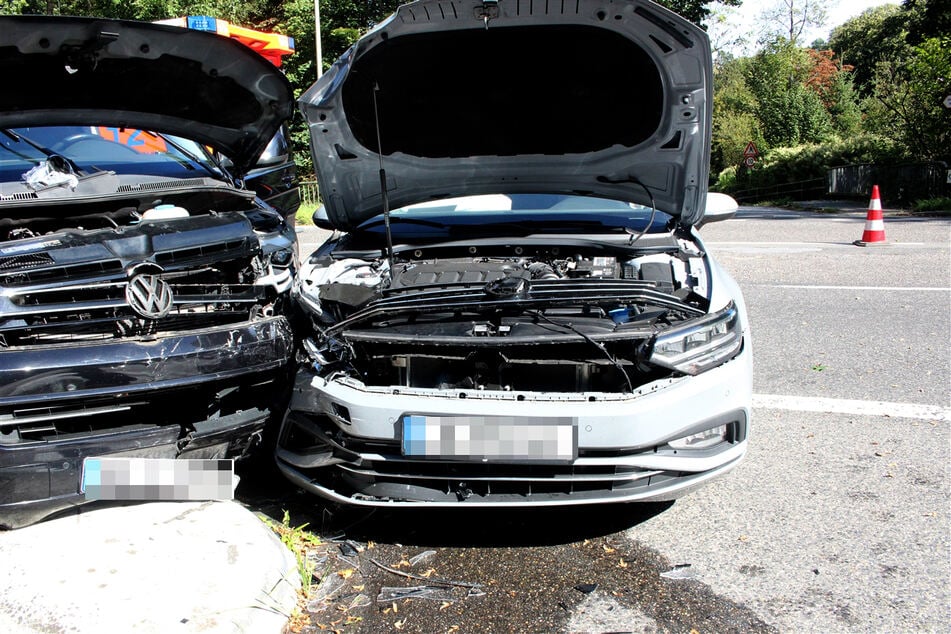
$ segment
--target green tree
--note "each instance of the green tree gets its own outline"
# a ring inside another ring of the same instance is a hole
[[[863,116],[858,93],[853,83],[850,72],[840,71],[834,78],[832,83],[825,92],[824,101],[836,133],[844,139],[861,133],[863,126]]]
[[[710,5],[715,4],[737,7],[742,4],[742,0],[719,0],[715,2],[711,2],[708,0],[654,0],[659,4],[671,10],[699,26],[703,26],[711,14],[711,10]]]
[[[11,14],[13,15],[22,14],[24,9],[27,5],[27,0],[0,0],[0,14]]]
[[[780,38],[769,44],[752,58],[745,77],[746,82],[758,102],[757,115],[761,123],[764,139],[771,146],[791,146],[803,143],[817,143],[828,139],[833,128],[831,118],[817,93],[804,85],[812,66],[805,51]]]
[[[906,40],[909,45],[917,45],[928,39],[945,36],[951,33],[951,4],[946,0],[904,0],[902,7],[903,13],[907,22],[907,35]]]
[[[878,62],[897,60],[906,55],[908,48],[905,41],[908,12],[896,5],[883,5],[866,11],[839,26],[832,31],[828,47],[835,52],[842,63],[853,66],[853,80],[858,93],[863,97],[871,95],[874,90],[874,78]]]
[[[760,147],[765,147],[760,121],[757,115],[759,103],[746,82],[746,75],[752,60],[748,58],[722,60],[714,67],[714,101],[711,164],[711,173],[716,174],[726,167],[739,165],[743,159],[743,152],[750,140]]]
[[[896,62],[888,61],[879,63],[875,77],[874,107],[870,107],[869,124],[875,131],[899,140],[909,154],[923,159],[951,161],[951,110],[943,108],[943,101],[951,92],[951,35],[926,39],[919,45],[911,48],[911,55],[905,60]]]
[[[797,45],[803,32],[812,27],[820,27],[824,25],[826,20],[826,7],[829,0],[773,0],[772,4],[764,10],[761,17],[768,35],[784,38],[793,45]]]

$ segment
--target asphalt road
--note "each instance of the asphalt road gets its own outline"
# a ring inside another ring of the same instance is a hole
[[[355,632],[678,631],[947,631],[951,622],[949,508],[951,361],[951,220],[886,217],[887,247],[861,248],[851,244],[863,234],[864,214],[819,214],[743,208],[735,219],[701,229],[709,248],[742,285],[750,311],[754,344],[754,414],[751,450],[743,464],[726,477],[671,505],[505,513],[340,513],[322,508],[315,498],[287,490],[247,489],[245,501],[275,514],[290,508],[294,524],[309,522],[331,539],[321,559],[321,585],[296,629],[310,632],[332,627]],[[458,585],[450,596],[376,602],[382,586],[426,585],[399,572],[480,584],[476,591]],[[322,237],[313,229],[302,232],[302,253],[307,253]],[[435,551],[410,566],[413,556]]]

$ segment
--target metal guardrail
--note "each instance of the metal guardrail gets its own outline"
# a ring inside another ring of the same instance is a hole
[[[314,205],[319,204],[319,194],[317,181],[302,181],[300,184],[300,192],[302,204],[307,205]]]
[[[893,204],[906,204],[914,201],[951,195],[951,183],[947,164],[940,162],[893,165],[857,164],[829,168],[826,177],[745,189],[732,192],[732,196],[739,201],[744,202],[781,199],[804,200],[827,197],[842,198],[868,198],[873,185],[878,185],[883,199]]]
[[[951,185],[948,181],[948,166],[942,162],[928,162],[886,166],[873,164],[853,164],[830,169],[828,173],[829,190],[831,194],[850,196],[868,196],[873,185],[879,185],[882,199],[896,203],[907,203],[912,201],[945,196],[951,194]]]

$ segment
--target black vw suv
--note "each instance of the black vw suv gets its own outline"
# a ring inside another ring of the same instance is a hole
[[[6,87],[0,94],[0,527],[21,526],[85,501],[80,485],[84,458],[94,456],[228,458],[245,456],[269,418],[294,346],[284,308],[297,265],[293,228],[241,181],[292,112],[292,90],[278,69],[243,44],[212,34],[160,25],[86,18],[0,17],[0,71]]]

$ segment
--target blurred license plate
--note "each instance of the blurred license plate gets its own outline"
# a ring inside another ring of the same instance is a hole
[[[102,458],[84,459],[80,488],[86,500],[148,500],[153,501],[212,500],[233,499],[234,482],[233,459],[162,459],[140,458]]]
[[[570,462],[577,457],[577,425],[573,418],[538,418],[491,416],[438,416],[407,414],[402,417],[402,453],[406,456],[452,459],[471,459],[483,461],[525,461]]]

